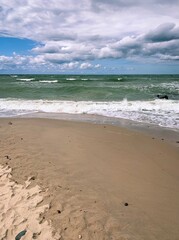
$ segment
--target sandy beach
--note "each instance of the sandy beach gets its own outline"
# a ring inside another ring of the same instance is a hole
[[[0,240],[6,240],[14,239],[19,232],[26,230],[26,234],[21,239],[53,239],[72,240],[77,239],[112,240],[178,240],[179,232],[179,193],[178,189],[179,183],[179,148],[175,145],[143,133],[116,126],[93,124],[80,122],[45,119],[9,119],[0,119],[0,224]]]

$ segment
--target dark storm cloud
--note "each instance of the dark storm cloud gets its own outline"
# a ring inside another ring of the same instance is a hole
[[[176,27],[174,23],[166,23],[159,26],[155,29],[151,31],[147,34],[145,36],[146,41],[159,42],[169,41],[172,40],[179,39],[179,27]]]

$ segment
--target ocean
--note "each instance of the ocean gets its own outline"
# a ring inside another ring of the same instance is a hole
[[[173,129],[179,129],[179,75],[0,75],[0,117],[14,117],[38,112],[49,113],[89,114],[117,118],[122,118],[145,123],[149,123]],[[167,95],[169,99],[158,99],[157,94]]]

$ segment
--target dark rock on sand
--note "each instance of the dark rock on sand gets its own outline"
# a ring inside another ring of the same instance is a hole
[[[27,230],[24,230],[20,232],[15,238],[15,240],[19,240],[26,234]]]

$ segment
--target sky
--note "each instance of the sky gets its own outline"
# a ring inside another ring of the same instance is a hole
[[[14,0],[0,0],[0,74],[9,73],[40,73],[44,74],[48,73],[69,74],[179,74],[179,0],[101,0]]]

